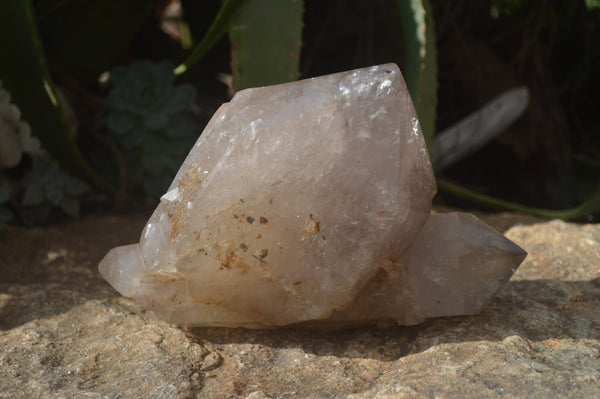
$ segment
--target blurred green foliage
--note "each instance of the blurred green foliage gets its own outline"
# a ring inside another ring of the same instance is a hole
[[[34,156],[32,170],[25,174],[22,180],[24,188],[24,192],[22,200],[22,206],[27,207],[37,207],[44,214],[48,214],[52,207],[58,207],[66,214],[72,217],[78,217],[80,208],[79,200],[79,196],[89,191],[89,187],[85,183],[78,179],[69,175],[62,170],[55,161],[50,160],[44,156]]]
[[[145,193],[156,198],[164,193],[186,155],[197,138],[198,128],[196,121],[188,111],[196,96],[196,89],[188,84],[174,85],[173,63],[165,61],[158,63],[143,61],[135,61],[129,67],[117,66],[111,72],[112,88],[107,98],[106,106],[108,112],[105,120],[109,135],[113,138],[120,148],[126,161],[129,179],[135,187],[142,187]]]
[[[596,9],[600,8],[600,0],[585,0],[587,8],[590,9]]]
[[[232,51],[232,64],[233,84],[234,90],[241,90],[245,88],[290,82],[298,79],[299,73],[300,50],[302,42],[302,38],[304,2],[299,0],[252,0],[245,8],[241,15],[230,28],[230,36]]]
[[[54,88],[37,32],[37,27],[32,5],[30,0],[7,0],[3,4],[0,16],[0,76],[4,86],[11,94],[12,100],[21,110],[22,116],[31,126],[33,135],[38,137],[43,146],[64,168],[72,173],[83,175],[83,171],[88,172],[88,178],[93,178],[75,143],[74,138],[68,127]]]
[[[156,0],[88,0],[84,1],[41,0],[34,6],[44,47],[54,62],[58,64],[76,79],[84,84],[94,83],[100,74],[110,68],[118,57],[127,49],[146,21]]]
[[[413,100],[425,140],[430,151],[435,130],[437,106],[437,54],[433,10],[429,0],[397,0],[399,11],[401,16],[406,65],[404,71],[407,86]]]
[[[186,60],[175,69],[175,74],[179,75],[187,71],[188,68],[200,60],[227,32],[229,28],[237,19],[250,0],[229,0],[225,1],[210,27],[199,43],[197,44],[192,53]]]
[[[573,220],[592,220],[600,216],[600,134],[597,121],[597,107],[600,90],[600,77],[597,73],[600,63],[600,10],[594,4],[598,1],[568,0],[534,2],[526,0],[492,0],[487,3],[451,1],[438,8],[438,22],[447,28],[438,38],[446,43],[443,58],[445,80],[441,80],[440,103],[446,114],[450,108],[465,109],[465,101],[491,94],[496,95],[502,86],[526,84],[531,94],[528,111],[505,135],[445,173],[443,177],[478,189],[471,191],[445,181],[438,185],[449,200],[457,197],[467,201],[460,204]],[[454,24],[459,18],[443,14],[450,10],[462,16],[460,24]]]
[[[366,5],[357,0],[337,4],[315,0],[160,0],[6,0],[0,14],[0,78],[50,158],[46,159],[25,156],[19,166],[1,175],[19,189],[11,191],[11,209],[19,216],[16,206],[57,208],[76,216],[84,190],[70,175],[78,176],[109,195],[129,189],[128,194],[141,192],[155,198],[162,195],[200,131],[199,113],[214,110],[204,106],[207,96],[220,102],[227,99],[227,88],[232,92],[249,87],[287,82],[316,73],[302,63],[305,54],[314,60],[318,52],[303,43],[308,28],[317,23],[313,13],[307,18],[306,9],[322,9],[330,13],[319,20],[312,46],[335,43],[335,32],[326,31],[329,25],[345,32],[366,29],[359,43],[369,56],[364,59],[350,53],[353,45],[328,47],[329,53],[320,53],[322,64],[335,66],[318,74],[365,66],[374,59],[400,64],[429,146],[440,119],[438,104],[443,64],[438,46],[449,32],[457,32],[472,9],[483,9],[497,26],[519,27],[533,34],[524,41],[516,57],[525,57],[535,40],[547,40],[568,53],[569,65],[555,71],[566,87],[576,86],[584,73],[593,83],[583,97],[573,99],[573,126],[580,126],[591,144],[583,149],[600,148],[600,134],[589,134],[589,123],[579,120],[580,110],[593,110],[599,79],[593,72],[600,58],[598,47],[590,44],[600,39],[599,0],[548,2],[537,10],[534,2],[522,0],[455,1],[425,0],[384,0]],[[568,185],[580,187],[568,201],[556,200],[555,204],[571,206],[593,195],[599,184],[595,173],[579,172],[585,165],[573,173],[565,173],[550,187],[558,198]],[[68,124],[54,83],[72,104],[79,122],[77,132]],[[396,25],[385,31],[384,41],[372,37],[380,22]],[[9,217],[5,202],[0,201],[0,225]],[[359,13],[360,9],[385,8],[384,13]],[[571,155],[598,159],[592,150],[578,155],[575,150]],[[587,41],[572,40],[577,37],[572,31],[583,32]],[[457,58],[474,57],[469,51],[461,51]],[[566,35],[557,35],[558,29],[574,28]],[[373,57],[380,47],[386,47],[385,55]],[[93,160],[94,168],[102,171],[101,179],[87,161]],[[526,22],[534,19],[540,23],[531,28]],[[450,189],[464,198],[466,191]],[[401,43],[389,51],[388,43]],[[229,86],[215,84],[217,77]],[[6,190],[2,189],[0,199],[6,200]],[[340,57],[353,62],[336,63]],[[190,112],[194,103],[203,105]],[[575,45],[564,45],[570,39]]]

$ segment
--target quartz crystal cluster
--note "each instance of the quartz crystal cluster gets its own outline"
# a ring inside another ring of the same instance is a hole
[[[467,213],[429,214],[436,188],[428,154],[408,91],[397,65],[388,64],[289,83],[240,91],[215,114],[189,154],[142,233],[140,243],[112,249],[99,264],[100,273],[122,294],[143,303],[169,322],[194,326],[217,326],[259,328],[306,322],[341,326],[392,320],[402,324],[415,324],[429,317],[478,313],[515,271],[526,252]]]

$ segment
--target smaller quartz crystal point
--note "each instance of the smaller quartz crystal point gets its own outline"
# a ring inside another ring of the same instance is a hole
[[[392,320],[411,325],[428,317],[477,313],[516,269],[524,254],[519,248],[471,216],[462,214],[430,215],[431,201],[436,189],[432,169],[410,96],[397,65],[387,64],[279,85],[240,91],[214,114],[144,229],[139,243],[112,249],[99,264],[100,273],[124,296],[132,297],[172,323],[199,326],[266,328],[313,321],[338,326]]]
[[[376,322],[391,320],[403,325],[412,325],[433,317],[475,314],[481,312],[499,288],[507,282],[527,255],[521,248],[471,214],[454,212],[445,214],[432,214],[407,251],[398,260],[390,259],[360,293],[353,304],[343,311],[335,313],[329,321],[336,324],[364,323],[367,319]]]

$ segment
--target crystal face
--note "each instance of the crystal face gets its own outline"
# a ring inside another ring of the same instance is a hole
[[[139,243],[111,250],[100,263],[100,273],[122,294],[142,302],[170,322],[197,326],[270,327],[330,318],[330,322],[371,322],[375,319],[394,319],[402,323],[412,323],[429,317],[479,311],[523,259],[517,247],[497,233],[487,233],[486,243],[481,244],[481,224],[459,215],[448,225],[445,217],[429,216],[435,182],[425,145],[408,91],[397,65],[387,64],[280,85],[243,90],[214,114],[144,229]],[[442,287],[460,303],[444,305],[442,310],[425,306],[432,292]],[[425,233],[433,222],[435,232],[442,231],[468,254],[451,251],[438,236]],[[468,292],[458,298],[450,285],[461,279],[456,273],[464,273],[478,282],[463,285]],[[474,240],[456,238],[456,219],[460,220]],[[421,257],[439,253],[440,260],[421,262]],[[454,266],[464,258],[477,263],[470,266]],[[369,306],[377,306],[379,313],[369,311]],[[417,250],[428,244],[430,251]]]
[[[335,313],[330,320],[338,322],[363,322],[367,320],[376,321],[390,319],[404,325],[412,325],[433,317],[475,314],[483,310],[498,289],[506,283],[526,256],[525,251],[471,214],[453,212],[444,214],[432,214],[406,252],[398,259],[391,259],[382,266],[377,276],[370,280],[352,304],[343,311]]]

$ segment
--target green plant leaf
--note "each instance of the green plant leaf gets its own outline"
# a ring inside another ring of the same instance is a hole
[[[37,38],[35,23],[29,19],[32,18],[30,0],[9,0],[4,3],[0,18],[0,78],[11,94],[12,102],[20,108],[23,119],[31,125],[33,134],[39,138],[43,147],[56,158],[61,160],[65,167],[69,169],[79,169],[74,144],[57,100],[41,51],[38,47],[39,43]]]
[[[586,6],[589,9],[599,9],[600,7],[600,0],[585,0]]]
[[[181,64],[175,68],[174,73],[177,75],[184,73],[207,53],[219,40],[227,31],[232,23],[238,18],[243,8],[250,0],[225,0],[224,3],[208,31],[200,42],[195,48],[190,56]]]
[[[192,85],[174,85],[173,65],[167,62],[136,61],[128,67],[116,67],[112,89],[108,96],[107,107],[109,112],[105,120],[109,135],[113,138],[122,151],[127,171],[128,179],[134,187],[141,187],[151,196],[160,196],[166,189],[198,135],[197,123],[188,111],[197,93]]]
[[[230,37],[232,48],[232,62],[233,84],[236,91],[251,87],[262,86],[287,82],[298,79],[299,73],[299,63],[302,35],[304,2],[300,0],[251,0],[240,16],[230,29]]]
[[[397,0],[398,7],[401,17],[405,51],[405,66],[404,73],[406,82],[414,104],[425,140],[430,150],[435,130],[437,101],[437,55],[432,7],[429,0]]]
[[[493,197],[470,190],[447,181],[438,179],[437,183],[439,190],[488,209],[521,213],[528,214],[538,217],[571,221],[589,220],[590,217],[596,217],[600,215],[600,185],[582,202],[578,206],[562,210],[546,209],[527,206]]]
[[[21,111],[22,119],[30,124],[33,135],[37,137],[46,151],[59,162],[62,168],[74,174],[87,177],[99,187],[106,188],[106,186],[90,168],[77,148],[74,138],[69,129],[54,88],[38,37],[36,24],[32,9],[31,0],[8,0],[3,2],[0,20],[0,77],[3,81],[3,86],[11,93],[12,101]]]
[[[77,197],[88,191],[89,187],[85,183],[78,179],[69,175],[59,168],[58,164],[44,156],[37,156],[33,158],[33,169],[23,177],[22,182],[26,188],[22,200],[22,206],[37,207],[36,214],[41,210],[49,211],[52,206],[61,208],[67,214],[73,217],[77,217],[79,212],[79,201]]]

